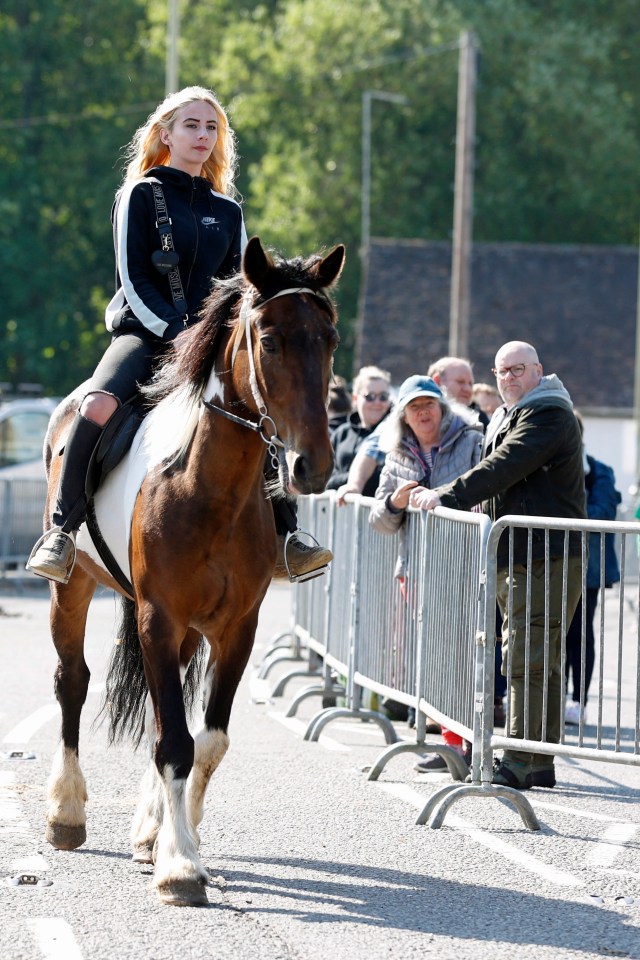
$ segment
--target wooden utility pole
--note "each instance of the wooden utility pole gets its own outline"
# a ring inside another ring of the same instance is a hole
[[[472,234],[475,130],[475,101],[477,58],[477,43],[474,33],[465,32],[460,36],[459,57],[454,203],[450,312],[449,355],[468,357]]]

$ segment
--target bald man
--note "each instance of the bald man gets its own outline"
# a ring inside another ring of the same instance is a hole
[[[494,521],[508,514],[584,519],[586,511],[581,435],[569,394],[555,374],[545,376],[534,346],[521,340],[504,344],[496,353],[494,373],[503,404],[497,408],[486,432],[482,460],[457,480],[432,491],[418,489],[411,497],[412,505],[428,510],[440,504],[465,511],[481,503]],[[562,577],[564,532],[552,530],[549,537],[550,573],[549,606],[549,656],[546,676],[544,666],[545,583],[544,530],[534,530],[532,545],[528,740],[542,740],[543,685],[548,684],[546,740],[559,742],[561,712],[564,699],[560,667],[561,655]],[[497,547],[498,603],[503,617],[502,644],[504,675],[511,659],[510,719],[509,736],[524,739],[526,598],[527,584],[527,529],[514,530],[513,581],[509,584],[509,537],[505,532]],[[552,787],[556,784],[552,756],[506,749],[493,777],[495,783],[524,790],[532,786]],[[569,537],[566,624],[570,623],[581,593],[581,552],[580,533]],[[509,590],[512,595],[512,623],[509,622]]]

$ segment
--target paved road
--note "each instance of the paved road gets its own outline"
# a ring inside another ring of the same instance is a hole
[[[94,728],[105,664],[114,634],[116,607],[112,594],[104,594],[92,604],[87,651],[93,683],[83,719],[81,758],[90,794],[87,844],[74,854],[56,851],[43,841],[44,789],[58,734],[58,710],[51,690],[55,656],[47,634],[48,598],[40,589],[29,595],[0,596],[0,751],[33,751],[33,760],[0,760],[0,960],[256,960],[377,960],[433,957],[456,960],[517,956],[519,960],[640,956],[640,778],[637,768],[565,760],[558,763],[561,784],[553,791],[534,790],[528,794],[544,827],[537,833],[528,832],[512,809],[495,800],[468,800],[452,808],[441,831],[415,825],[415,817],[434,788],[449,780],[447,774],[414,775],[410,756],[397,757],[375,784],[362,773],[384,747],[377,727],[348,720],[330,725],[320,744],[304,742],[301,735],[318,702],[306,700],[299,719],[286,721],[283,715],[293,693],[308,680],[292,680],[283,700],[255,703],[255,669],[246,672],[232,715],[230,751],[211,784],[202,832],[202,856],[212,875],[208,909],[162,907],[151,888],[149,868],[131,863],[127,837],[145,757],[125,746],[107,749],[104,729]],[[275,585],[264,604],[254,665],[271,637],[289,625],[290,595],[287,585]],[[27,871],[52,881],[51,886],[10,887],[5,878]],[[401,736],[412,736],[404,723],[396,726]]]

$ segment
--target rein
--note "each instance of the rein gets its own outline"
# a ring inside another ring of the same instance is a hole
[[[252,394],[261,418],[258,423],[242,418],[207,400],[203,400],[203,404],[208,410],[223,416],[233,422],[257,432],[267,446],[272,468],[276,470],[282,469],[286,478],[288,474],[284,450],[284,442],[279,438],[275,422],[269,414],[258,385],[252,346],[252,329],[250,320],[252,311],[250,291],[245,291],[239,317],[241,328],[233,348],[231,366],[233,368],[239,348],[246,335],[250,372],[249,380]],[[327,303],[327,297],[324,292],[305,287],[295,287],[282,290],[257,305],[261,307],[279,297],[294,294],[309,294]],[[263,431],[268,423],[272,424],[273,432],[270,436]]]

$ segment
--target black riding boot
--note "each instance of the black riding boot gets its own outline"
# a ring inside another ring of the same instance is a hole
[[[33,573],[58,582],[67,583],[75,563],[75,534],[84,520],[87,503],[85,491],[85,484],[90,459],[102,432],[102,427],[78,413],[71,427],[65,446],[56,503],[52,518],[53,526],[36,544],[26,566]]]

